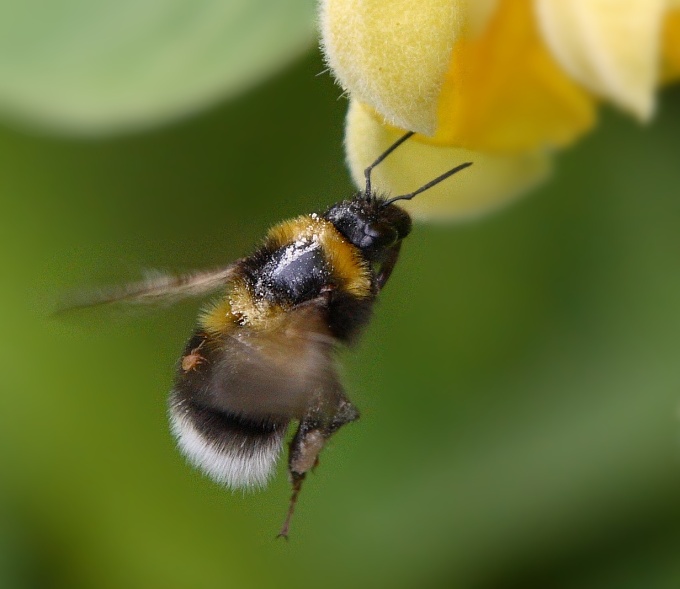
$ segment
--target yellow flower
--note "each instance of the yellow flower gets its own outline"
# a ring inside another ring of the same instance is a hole
[[[500,204],[523,192],[548,174],[552,152],[573,142],[595,125],[598,102],[608,101],[646,122],[654,115],[654,92],[659,83],[680,78],[680,0],[323,0],[321,10],[322,39],[328,62],[351,99],[346,135],[347,156],[354,179],[360,186],[364,167],[406,129],[419,133],[375,170],[375,183],[394,193],[408,193],[454,165],[471,159],[476,165],[405,205],[418,216],[472,216]]]

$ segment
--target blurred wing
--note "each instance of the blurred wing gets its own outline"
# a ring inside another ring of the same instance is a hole
[[[188,343],[177,377],[176,388],[186,398],[217,411],[246,417],[253,420],[282,419],[300,419],[304,417],[312,401],[323,404],[326,397],[331,403],[342,391],[336,371],[334,357],[335,339],[331,336],[325,320],[325,299],[305,304],[283,313],[274,327],[259,329],[235,326],[217,338],[199,333]],[[200,357],[197,363],[184,361],[195,351]]]
[[[333,362],[334,339],[330,335],[324,321],[325,313],[322,303],[305,305],[283,313],[276,325],[261,329],[235,326],[226,332],[215,336],[199,331],[189,341],[179,365],[175,385],[170,398],[170,420],[179,448],[189,461],[215,480],[232,488],[250,488],[264,485],[272,474],[283,445],[288,424],[292,420],[303,420],[312,406],[317,412],[334,411],[343,395]]]
[[[65,301],[59,307],[58,312],[114,303],[131,304],[172,304],[185,298],[201,296],[212,292],[223,286],[233,277],[237,262],[225,268],[195,272],[184,274],[174,274],[157,271],[147,272],[147,276],[143,281],[87,292],[81,292],[67,297]]]

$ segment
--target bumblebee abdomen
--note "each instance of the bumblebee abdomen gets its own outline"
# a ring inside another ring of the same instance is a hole
[[[170,397],[170,414],[171,428],[181,451],[192,464],[202,470],[215,481],[233,489],[261,487],[265,486],[274,471],[275,465],[282,448],[288,422],[252,422],[242,417],[199,405],[186,398],[181,392],[174,390]]]

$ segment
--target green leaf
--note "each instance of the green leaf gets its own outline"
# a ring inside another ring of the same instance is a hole
[[[41,129],[79,134],[109,134],[157,125],[192,113],[245,90],[285,65],[310,47],[315,37],[315,0],[115,0],[0,0],[0,116]]]

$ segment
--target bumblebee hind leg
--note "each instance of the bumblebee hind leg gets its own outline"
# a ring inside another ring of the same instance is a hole
[[[320,453],[328,439],[339,429],[344,425],[358,419],[360,415],[358,410],[343,394],[335,405],[332,412],[325,411],[319,406],[313,407],[300,422],[298,429],[289,446],[288,472],[292,487],[292,492],[288,510],[285,520],[278,537],[288,538],[290,522],[294,512],[302,484],[308,472],[317,466]]]

